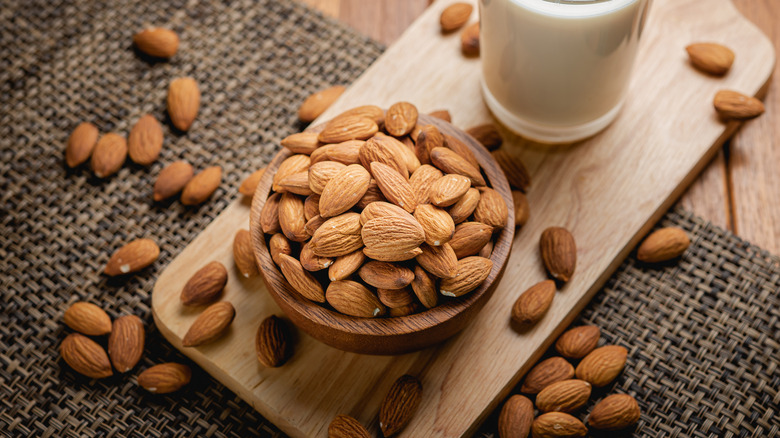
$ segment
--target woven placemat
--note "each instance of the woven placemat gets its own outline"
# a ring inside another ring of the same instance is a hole
[[[383,50],[377,44],[296,3],[275,0],[94,2],[0,0],[0,197],[0,433],[5,436],[79,437],[88,436],[211,436],[215,437],[282,436],[277,428],[166,343],[151,322],[150,295],[157,274],[230,202],[244,176],[270,159],[282,137],[301,128],[296,121],[297,105],[310,93],[330,85],[351,83]],[[593,322],[603,328],[603,341],[624,345],[630,350],[629,365],[615,384],[603,392],[623,391],[637,396],[644,414],[634,433],[639,436],[780,436],[779,409],[780,260],[680,210],[670,213],[664,221],[687,229],[694,243],[680,263],[653,269],[627,260],[577,323]],[[148,168],[127,164],[116,176],[102,182],[87,169],[67,170],[62,152],[70,131],[81,121],[92,121],[103,132],[125,133],[144,112],[166,121],[165,97],[170,79],[185,75],[196,77],[203,95],[201,113],[185,136],[165,126],[165,145],[160,159]],[[60,320],[69,303],[88,300],[106,309],[112,317],[135,313],[146,321],[147,341],[143,361],[132,374],[96,381],[76,375],[59,358],[58,345],[68,332]],[[209,202],[198,208],[187,208],[175,201],[160,205],[151,201],[151,185],[164,164],[184,158],[198,169],[217,164],[224,168],[222,185]],[[137,237],[152,237],[163,249],[158,262],[138,275],[112,281],[100,274],[112,250]],[[136,386],[134,373],[166,360],[193,364],[193,383],[174,396],[154,396]],[[172,27],[182,37],[181,51],[169,62],[153,62],[132,51],[131,34],[150,23]],[[492,436],[496,414],[486,421],[481,435]]]

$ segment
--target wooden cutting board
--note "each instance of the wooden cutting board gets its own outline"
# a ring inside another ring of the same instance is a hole
[[[266,292],[260,277],[241,279],[233,266],[231,245],[236,230],[248,227],[249,203],[238,198],[171,263],[157,281],[152,300],[155,322],[168,340],[291,436],[326,436],[328,424],[337,413],[350,414],[376,432],[380,400],[395,378],[405,373],[417,374],[424,385],[422,405],[402,436],[468,436],[507,395],[562,330],[568,326],[648,230],[674,202],[739,124],[719,122],[712,108],[712,98],[718,89],[729,88],[751,95],[763,95],[776,59],[770,42],[726,0],[654,0],[626,105],[613,126],[587,142],[565,148],[549,148],[529,143],[506,133],[506,146],[523,159],[533,174],[534,183],[528,195],[532,213],[529,222],[518,232],[504,278],[479,316],[460,334],[439,347],[397,357],[366,356],[338,351],[300,333],[293,358],[280,369],[265,369],[254,357],[254,336],[261,319],[280,310]],[[384,55],[360,77],[320,120],[327,119],[352,106],[371,103],[384,107],[402,99],[415,103],[422,112],[449,109],[455,125],[465,128],[491,120],[479,91],[480,60],[465,58],[460,55],[458,34],[441,36],[437,19],[442,9],[456,0],[440,0],[434,3]],[[536,247],[542,230],[555,224],[572,230],[578,245],[578,268],[571,282],[558,293],[548,314],[533,330],[520,335],[509,327],[510,306],[525,288],[545,278]],[[224,298],[232,302],[238,313],[226,338],[201,348],[182,348],[181,339],[197,315],[179,305],[179,292],[189,277],[209,260],[218,260],[231,269]],[[700,73],[689,66],[684,46],[697,41],[719,41],[735,50],[736,64],[725,78],[715,78]]]

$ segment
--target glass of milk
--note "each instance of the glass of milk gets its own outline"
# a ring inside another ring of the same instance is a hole
[[[497,119],[510,129],[527,138],[546,143],[569,143],[589,137],[604,129],[614,120],[623,104],[650,0],[480,0],[480,45],[482,68],[482,88],[486,103]]]

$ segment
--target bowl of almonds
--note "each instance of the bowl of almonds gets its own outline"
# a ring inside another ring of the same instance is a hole
[[[503,172],[487,150],[473,138],[443,120],[420,114],[413,105],[402,101],[385,110],[372,105],[353,108],[320,125],[282,139],[283,148],[267,167],[252,200],[250,229],[255,256],[269,293],[294,324],[315,338],[338,349],[367,354],[398,354],[424,348],[445,340],[464,328],[489,299],[506,266],[514,233],[512,194]]]

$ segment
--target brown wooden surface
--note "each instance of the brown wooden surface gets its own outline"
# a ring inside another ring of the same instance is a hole
[[[745,124],[739,133],[722,150],[683,196],[680,201],[685,207],[718,225],[728,229],[776,254],[780,253],[780,166],[780,121],[780,95],[776,90],[780,77],[777,64],[774,76],[765,100],[767,111],[763,116]],[[301,0],[386,45],[393,43],[424,9],[432,1],[426,0]],[[780,0],[732,0],[739,11],[759,27],[771,40],[777,49],[780,44]],[[740,63],[739,52],[735,61]]]

